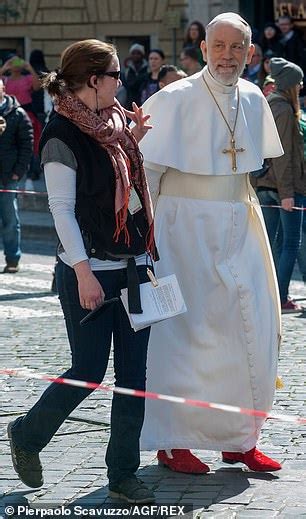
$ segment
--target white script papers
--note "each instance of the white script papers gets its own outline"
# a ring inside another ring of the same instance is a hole
[[[176,316],[187,311],[187,309],[175,274],[158,279],[158,285],[154,287],[151,281],[140,285],[140,295],[143,314],[130,314],[128,311],[128,298],[127,289],[122,289],[121,299],[129,318],[131,326],[135,331],[140,330],[160,321]]]

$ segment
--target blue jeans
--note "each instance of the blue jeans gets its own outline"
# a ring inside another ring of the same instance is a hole
[[[128,318],[121,301],[110,306],[94,320],[81,327],[78,322],[89,312],[80,307],[77,282],[74,270],[59,260],[55,270],[60,301],[63,309],[72,357],[72,366],[61,377],[101,383],[106,372],[113,335],[115,386],[145,390],[147,349],[150,327],[136,332],[131,329]],[[31,452],[38,452],[46,446],[65,419],[93,390],[52,383],[27,415],[16,420],[12,428],[14,440],[19,447]],[[144,399],[113,393],[111,420],[111,432],[106,457],[110,484],[115,484],[135,473],[139,466],[140,458],[139,439],[144,417]],[[127,286],[126,269],[94,272],[105,292],[107,299],[120,295],[121,289]],[[140,282],[147,282],[146,266],[137,267]]]
[[[303,212],[298,210],[288,211],[276,208],[263,207],[262,209],[266,225],[268,235],[272,250],[276,268],[281,302],[282,304],[287,301],[290,282],[301,241],[301,236],[303,217]],[[278,193],[267,189],[268,190],[260,190],[256,193],[262,205],[281,205]],[[304,196],[295,193],[294,200],[294,205],[298,207],[303,207]]]
[[[7,263],[12,262],[14,263],[19,261],[21,255],[20,242],[20,223],[18,214],[17,195],[14,193],[0,193],[0,218],[2,221],[3,231],[3,245],[5,258]],[[4,186],[0,181],[0,189],[17,189],[17,181],[11,181]]]

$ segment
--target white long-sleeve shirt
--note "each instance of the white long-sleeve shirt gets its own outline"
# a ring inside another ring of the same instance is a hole
[[[113,270],[126,268],[127,264],[127,260],[114,261],[108,260],[102,260],[95,258],[88,258],[79,226],[75,216],[76,190],[76,171],[72,168],[65,165],[59,162],[46,162],[44,166],[45,179],[48,193],[49,208],[53,216],[57,233],[64,250],[59,256],[62,261],[71,267],[80,262],[88,259],[92,270]],[[143,265],[147,263],[147,254],[142,254],[136,258],[136,265]]]

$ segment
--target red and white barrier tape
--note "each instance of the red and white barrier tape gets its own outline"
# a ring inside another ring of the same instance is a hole
[[[283,209],[282,206],[276,205],[260,205],[260,207],[265,208],[274,208]],[[301,207],[293,206],[292,208],[293,210],[304,211],[306,210],[306,207]]]
[[[157,400],[161,400],[188,405],[188,406],[213,409],[221,411],[241,414],[286,422],[290,422],[300,424],[306,424],[306,419],[298,416],[277,414],[268,413],[264,411],[223,404],[221,404],[199,400],[145,391],[119,387],[111,387],[104,384],[100,384],[72,379],[51,376],[35,372],[31,370],[22,368],[11,369],[10,368],[0,369],[0,374],[3,374],[25,378],[30,378],[79,387],[89,389],[94,389],[113,392],[130,396],[147,398]]]
[[[16,193],[30,195],[30,194],[42,196],[47,196],[47,192],[34,191],[17,189],[16,190],[12,189],[0,189],[0,193]]]

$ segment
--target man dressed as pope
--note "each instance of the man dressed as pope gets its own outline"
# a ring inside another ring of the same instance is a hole
[[[143,106],[144,114],[151,114],[150,123],[154,127],[141,141],[140,148],[143,154],[153,202],[156,206],[156,236],[161,258],[156,267],[157,277],[176,273],[187,307],[187,313],[152,326],[148,359],[148,391],[225,404],[269,412],[272,406],[277,370],[277,361],[280,338],[280,305],[274,268],[260,207],[249,182],[249,172],[261,169],[265,158],[281,156],[283,152],[270,109],[259,87],[238,77],[253,55],[250,25],[236,13],[224,13],[214,18],[207,26],[206,41],[201,44],[203,57],[207,64],[201,72],[168,85],[150,98]],[[145,422],[141,439],[141,449],[146,450],[158,449],[158,461],[173,470],[182,472],[203,473],[209,471],[209,467],[192,454],[189,449],[217,450],[222,452],[223,461],[230,463],[242,462],[252,470],[265,471],[279,470],[281,465],[260,452],[256,447],[264,418],[200,408],[162,401],[147,400]]]

